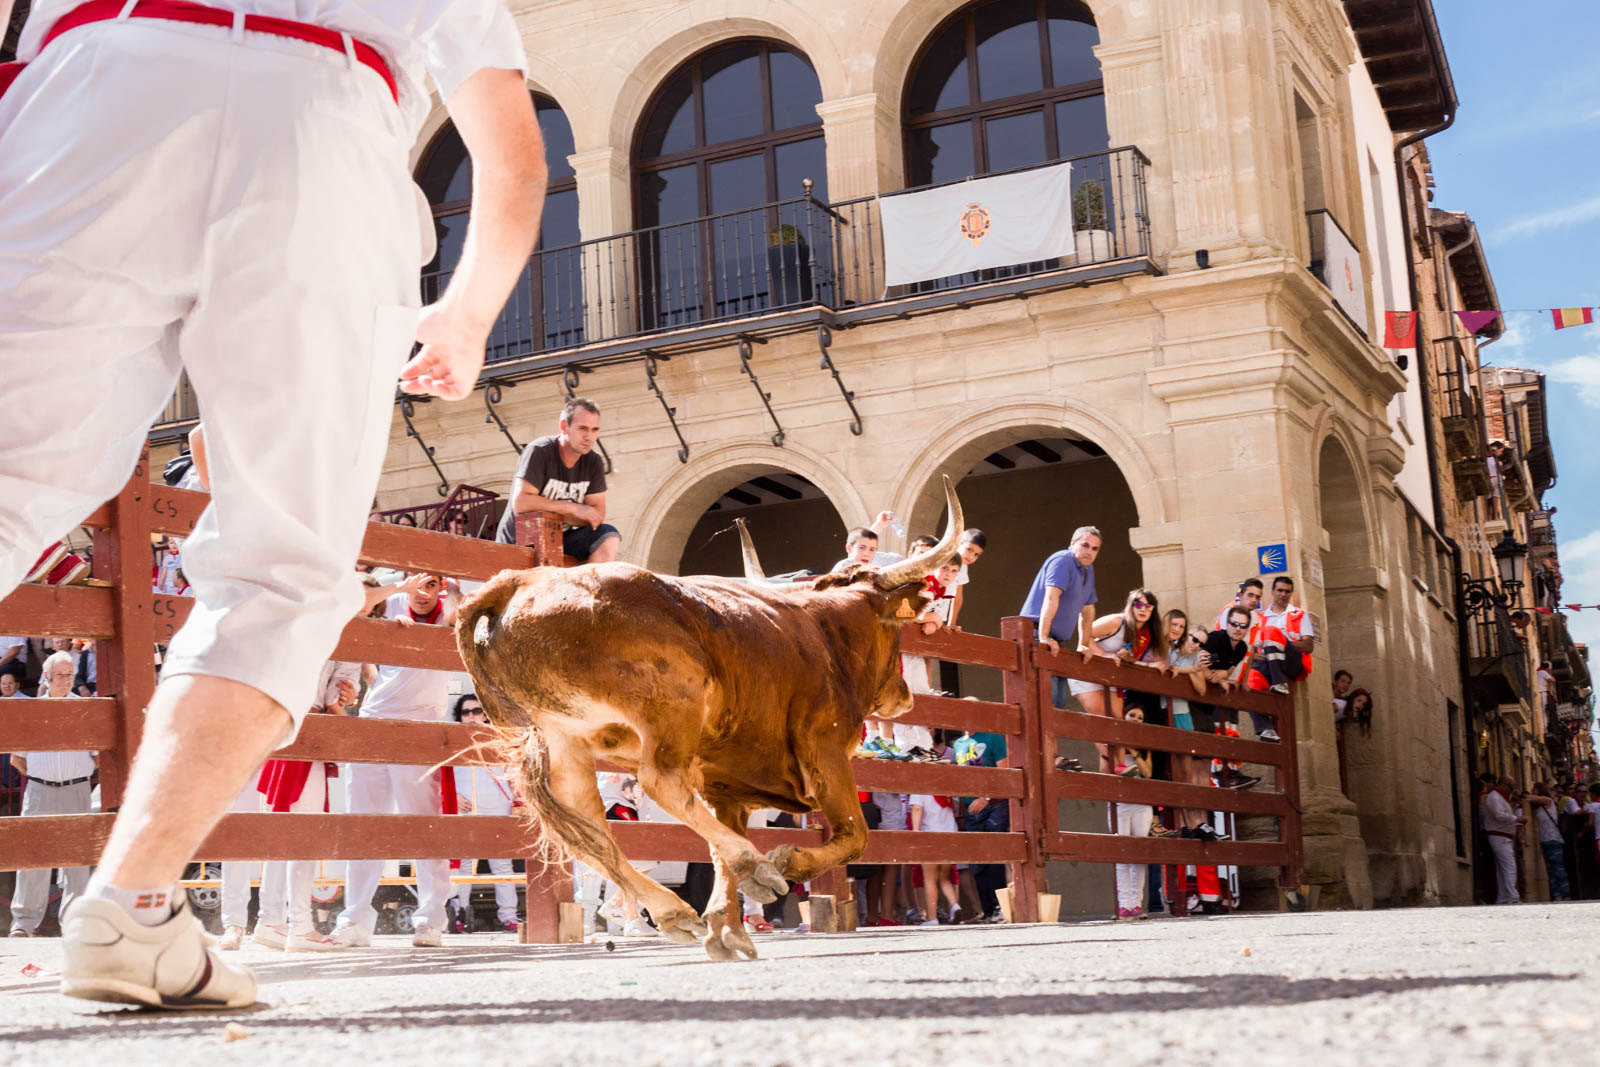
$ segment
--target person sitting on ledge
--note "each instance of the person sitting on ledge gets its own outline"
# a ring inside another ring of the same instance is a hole
[[[516,543],[516,515],[529,512],[551,512],[563,519],[563,553],[586,563],[601,563],[617,560],[621,533],[605,521],[606,474],[604,461],[594,451],[600,430],[599,406],[585,397],[572,397],[563,407],[559,424],[560,434],[537,439],[524,448],[513,478],[508,503],[496,532],[499,543]]]

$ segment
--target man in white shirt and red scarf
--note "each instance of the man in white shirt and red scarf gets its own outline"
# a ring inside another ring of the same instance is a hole
[[[437,771],[418,766],[351,763],[345,770],[348,814],[440,815],[457,813],[454,773],[448,766]],[[368,692],[360,710],[361,717],[434,721],[448,720],[448,673],[418,668],[380,664],[377,680]],[[392,586],[381,586],[367,591],[368,608],[386,600],[386,617],[406,627],[417,625],[451,626],[455,619],[457,596],[446,594],[444,582],[436,575],[417,573]],[[347,863],[345,902],[333,936],[346,947],[370,945],[378,916],[372,900],[382,875],[383,860],[352,860]],[[411,861],[419,892],[412,942],[415,947],[439,947],[446,922],[446,901],[451,891],[449,859],[424,859]]]
[[[353,569],[387,444],[395,389],[459,401],[474,389],[489,334],[537,239],[547,173],[521,36],[504,0],[345,0],[331,5],[269,0],[34,0],[17,48],[22,65],[0,67],[0,379],[7,383],[7,415],[0,428],[0,596],[8,596],[50,546],[121,489],[134,473],[150,426],[186,369],[207,417],[213,498],[184,545],[185,573],[196,591],[195,608],[171,644],[112,831],[88,888],[65,915],[61,991],[73,997],[169,1008],[249,1006],[257,998],[254,978],[208,946],[176,880],[262,760],[292,740],[315,699],[316,676],[362,598]],[[440,299],[419,313],[417,277],[434,237],[407,163],[436,87],[473,161],[472,206],[460,261]]]
[[[1502,776],[1481,800],[1480,817],[1496,865],[1497,893],[1495,904],[1499,905],[1520,903],[1520,896],[1517,886],[1517,864],[1515,838],[1526,816],[1513,807],[1510,799],[1515,786],[1510,778]]]

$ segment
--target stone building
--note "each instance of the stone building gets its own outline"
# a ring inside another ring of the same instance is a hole
[[[844,529],[891,509],[916,533],[939,525],[941,474],[957,479],[969,521],[990,535],[961,622],[988,633],[1018,608],[1037,564],[1083,522],[1106,531],[1099,571],[1102,611],[1139,583],[1208,622],[1243,578],[1278,567],[1299,580],[1299,601],[1323,623],[1314,675],[1296,692],[1308,879],[1320,906],[1467,900],[1449,766],[1464,701],[1426,451],[1421,377],[1380,346],[1384,310],[1411,306],[1395,144],[1447,122],[1456,102],[1429,0],[817,0],[805,6],[749,0],[553,0],[517,7],[553,177],[541,245],[491,341],[488,389],[467,402],[403,404],[378,497],[383,509],[431,503],[462,482],[504,492],[519,444],[552,431],[567,389],[598,400],[611,473],[607,517],[624,531],[624,558],[666,572],[728,571],[738,566],[728,518],[745,515],[770,571],[828,566],[841,555]],[[1071,158],[1075,242],[1052,259],[902,287],[885,285],[878,195]],[[441,251],[424,271],[424,295],[435,293],[460,254],[470,177],[459,139],[438,107],[415,150],[416,175],[435,213]],[[1329,686],[1341,666],[1377,697],[1371,737],[1350,746],[1350,796],[1342,792]],[[959,678],[963,691],[996,697],[998,680],[975,671]],[[177,397],[167,427],[193,414]]]

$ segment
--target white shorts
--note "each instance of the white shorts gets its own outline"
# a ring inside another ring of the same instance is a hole
[[[388,441],[396,378],[414,337],[421,242],[402,116],[380,77],[344,55],[312,44],[250,32],[234,43],[229,29],[140,19],[80,26],[52,42],[0,99],[0,376],[7,400],[0,424],[0,595],[10,592],[45,545],[61,537],[129,480],[151,425],[186,369],[203,407],[213,498],[184,547],[184,570],[197,595],[193,614],[171,645],[163,673],[227,677],[266,693],[299,724],[314,702],[318,671],[363,600],[353,568]]]

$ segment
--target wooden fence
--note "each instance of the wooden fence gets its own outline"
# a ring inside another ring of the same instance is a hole
[[[1000,638],[955,632],[905,634],[904,651],[997,670],[1004,676],[1002,702],[918,696],[908,722],[1007,736],[1007,758],[996,768],[856,759],[857,785],[864,790],[996,798],[1010,803],[1011,833],[872,832],[861,863],[974,863],[1010,865],[1014,921],[1034,921],[1047,860],[1258,865],[1280,868],[1282,886],[1295,886],[1301,862],[1293,718],[1288,700],[1263,694],[1209,694],[1211,703],[1274,715],[1284,743],[1276,745],[1095,717],[1050,707],[1050,677],[1057,674],[1174,696],[1194,693],[1152,671],[1050,652],[1034,642],[1030,620],[1007,619]],[[0,603],[0,633],[93,638],[98,652],[98,698],[28,701],[25,714],[0,715],[0,752],[98,750],[103,814],[0,819],[0,870],[94,864],[102,850],[138,747],[142,715],[157,682],[153,646],[166,642],[186,618],[193,601],[150,591],[150,534],[189,534],[207,502],[207,495],[152,484],[143,461],[125,489],[84,523],[94,529],[94,587],[22,586]],[[527,856],[531,830],[517,817],[240,813],[225,815],[198,851],[208,861],[310,859],[344,860]],[[464,752],[486,737],[476,726],[312,715],[281,758],[427,766],[487,762]],[[1246,792],[1053,769],[1060,737],[1261,763],[1275,767],[1283,792]],[[1162,804],[1278,817],[1275,841],[1214,842],[1063,832],[1057,814],[1060,799]],[[374,522],[368,526],[361,559],[379,566],[481,580],[503,569],[531,567],[552,546],[521,547]],[[444,670],[463,669],[451,629],[360,618],[348,623],[333,658]],[[544,944],[559,940],[561,904],[573,900],[570,871],[529,864],[524,940]],[[707,861],[705,842],[681,824],[610,823],[624,854],[664,861]],[[760,848],[821,842],[821,829],[754,829],[748,835]],[[842,868],[818,877],[811,889],[849,901],[849,883]]]

